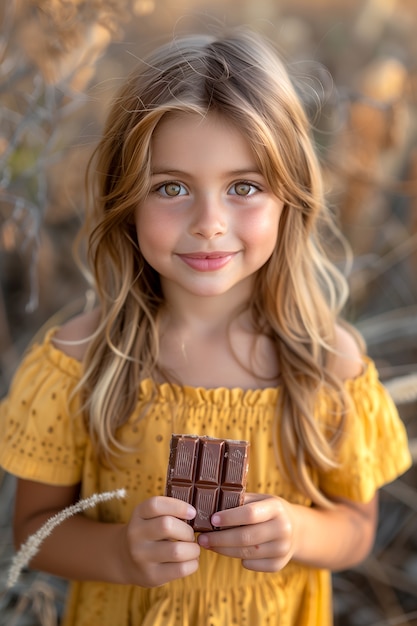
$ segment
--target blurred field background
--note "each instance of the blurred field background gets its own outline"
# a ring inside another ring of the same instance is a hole
[[[352,295],[347,314],[363,333],[383,379],[392,392],[409,433],[414,460],[417,454],[417,0],[67,0],[0,0],[0,397],[5,394],[23,350],[45,324],[56,324],[90,304],[90,295],[71,257],[71,246],[83,213],[83,175],[88,156],[99,135],[110,97],[143,52],[173,35],[196,30],[207,32],[217,23],[248,25],[275,41],[289,61],[314,124],[317,143],[325,173],[328,196],[355,254],[350,279]],[[336,626],[417,625],[417,473],[415,468],[382,491],[380,523],[374,553],[360,568],[334,575]],[[14,480],[0,472],[0,626],[57,626],[66,584],[47,576],[27,571],[16,588],[6,594],[4,584],[12,553],[10,526]]]

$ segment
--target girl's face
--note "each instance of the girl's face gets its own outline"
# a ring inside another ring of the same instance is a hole
[[[158,125],[151,143],[151,192],[136,210],[136,227],[139,245],[144,258],[159,273],[165,297],[175,297],[184,293],[201,297],[220,296],[233,290],[235,296],[248,297],[256,273],[269,259],[276,245],[280,218],[283,204],[271,191],[259,169],[250,145],[241,132],[225,118],[210,113],[204,118],[192,113],[165,116]]]

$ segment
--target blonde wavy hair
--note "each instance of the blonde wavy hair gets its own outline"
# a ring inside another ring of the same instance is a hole
[[[88,241],[88,258],[100,304],[101,318],[85,356],[83,377],[80,384],[91,434],[101,452],[108,456],[121,448],[116,431],[130,416],[136,404],[138,381],[146,378],[167,380],[167,375],[158,368],[160,313],[164,300],[158,275],[142,256],[138,245],[133,216],[136,208],[150,191],[150,156],[152,135],[163,116],[173,112],[218,113],[242,130],[252,147],[260,168],[270,187],[284,203],[276,249],[267,264],[259,270],[254,291],[247,305],[257,331],[269,336],[275,342],[282,379],[282,391],[274,437],[277,459],[286,473],[304,493],[317,503],[329,504],[310,479],[311,469],[325,471],[336,466],[335,443],[343,424],[330,434],[315,420],[314,409],[318,390],[324,387],[335,396],[339,409],[348,406],[341,383],[332,376],[330,366],[335,344],[334,329],[347,295],[346,280],[324,254],[321,238],[322,227],[333,233],[332,220],[323,197],[322,176],[310,133],[310,125],[299,97],[283,64],[272,48],[254,33],[237,29],[217,37],[207,35],[182,37],[163,46],[140,63],[119,92],[110,111],[102,138],[89,165],[87,184],[94,182],[94,194],[85,224]]]

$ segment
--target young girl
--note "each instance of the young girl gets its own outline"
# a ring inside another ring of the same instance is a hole
[[[409,468],[410,461],[404,428],[356,334],[338,319],[346,294],[345,282],[323,253],[320,237],[322,225],[332,226],[323,199],[321,176],[303,109],[280,59],[255,35],[238,30],[221,37],[189,36],[158,49],[134,71],[116,98],[89,172],[95,180],[93,203],[86,219],[89,259],[100,306],[47,333],[42,343],[31,348],[21,365],[2,410],[1,464],[18,478],[14,531],[17,547],[54,514],[85,496],[119,488],[127,489],[127,498],[102,504],[61,524],[43,544],[32,566],[72,580],[64,626],[273,626],[325,626],[331,624],[330,570],[349,568],[365,558],[372,546],[377,518],[377,489]],[[243,506],[215,514],[211,521],[219,530],[195,536],[188,522],[196,515],[194,507],[164,494],[171,433],[187,433],[251,441],[248,492]]]

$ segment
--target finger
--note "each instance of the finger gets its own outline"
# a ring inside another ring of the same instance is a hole
[[[190,525],[178,518],[167,515],[165,516],[141,521],[140,527],[137,528],[137,534],[140,535],[141,539],[145,538],[148,541],[153,541],[171,540],[183,542],[195,542],[195,537],[194,532]]]
[[[165,496],[154,496],[140,503],[135,510],[135,514],[139,515],[142,519],[151,519],[162,516],[169,515],[179,518],[179,519],[190,520],[194,518],[196,514],[195,508],[189,504],[179,499]]]
[[[201,548],[196,542],[164,541],[164,542],[155,542],[150,549],[152,561],[156,563],[164,564],[169,563],[180,563],[199,559]]]
[[[243,526],[215,532],[200,534],[198,538],[198,543],[202,546],[208,549],[227,548],[243,548],[260,545],[272,541],[277,540],[277,534],[275,526],[272,522],[268,522],[256,525]]]
[[[227,557],[238,558],[242,560],[249,560],[276,559],[280,560],[285,559],[290,552],[291,546],[289,542],[281,542],[277,540],[273,540],[265,543],[248,546],[229,546],[225,547],[211,548],[212,551]]]
[[[253,571],[265,572],[270,573],[277,572],[284,568],[287,564],[289,560],[288,558],[279,559],[271,558],[265,558],[267,559],[249,560],[242,560],[242,565],[247,569]]]
[[[161,581],[156,584],[152,584],[152,586],[162,585],[180,578],[186,577],[194,573],[198,570],[199,564],[198,558],[193,560],[181,562],[182,563],[168,563],[158,566],[158,579]]]
[[[217,528],[258,524],[269,520],[274,517],[278,517],[283,511],[283,506],[278,498],[268,497],[266,498],[250,500],[242,506],[218,512],[213,515],[210,522]]]

